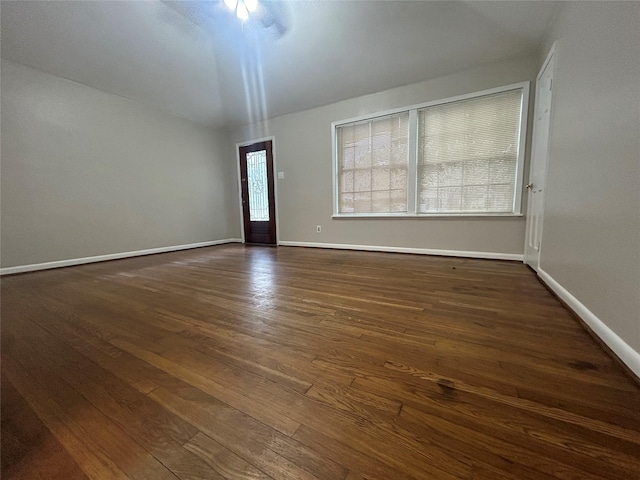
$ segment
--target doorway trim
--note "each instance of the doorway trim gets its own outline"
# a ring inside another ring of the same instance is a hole
[[[278,182],[277,159],[275,136],[270,136],[246,141],[235,143],[236,168],[237,176],[237,190],[239,206],[239,212],[242,244],[246,243],[244,224],[242,197],[242,190],[240,164],[240,148],[251,145],[255,143],[271,141],[272,146],[272,150],[274,177],[274,197],[276,217],[275,221],[276,225],[276,246],[280,245],[280,228],[279,221],[280,217],[278,209]]]

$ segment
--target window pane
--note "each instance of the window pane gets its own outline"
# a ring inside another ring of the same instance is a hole
[[[353,213],[354,211],[354,194],[352,193],[347,193],[345,194],[341,194],[340,197],[340,204],[343,208],[343,212],[348,213]]]
[[[340,176],[341,191],[353,191],[354,183],[354,170],[347,170],[342,172]]]
[[[464,186],[462,193],[462,209],[465,211],[486,211],[487,207],[487,186]]]
[[[488,206],[491,211],[497,211],[495,212],[503,211],[508,212],[512,211],[512,205],[514,193],[514,182],[506,185],[492,185],[492,195],[488,197]]]
[[[267,176],[267,164],[266,149],[261,151],[251,152],[246,154],[249,202],[250,221],[269,221],[268,185]]]
[[[390,187],[390,169],[386,168],[382,168],[378,169],[372,169],[372,190],[377,191],[389,191]]]
[[[338,213],[376,213],[407,212],[408,122],[409,116],[408,112],[401,113],[337,127],[338,173]]]
[[[365,192],[361,193],[355,193],[354,198],[355,196],[354,207],[354,211],[359,213],[364,212],[371,212],[371,192]]]
[[[406,192],[407,188],[407,172],[406,168],[394,168],[390,170],[390,187],[395,190],[401,190]]]
[[[515,187],[521,114],[522,89],[510,91],[424,108],[418,112],[419,133],[418,146],[418,212],[427,213],[492,212],[512,212],[514,207]]]
[[[489,161],[478,159],[479,160],[466,162],[463,164],[465,183],[467,185],[486,185],[487,181],[489,178]]]
[[[343,152],[343,162],[346,168],[352,168],[354,167],[355,157],[355,147],[349,147],[351,148],[346,148]]]
[[[382,212],[389,212],[390,196],[390,191],[388,190],[386,191],[378,191],[372,192],[372,196],[371,211],[379,213]]]
[[[354,191],[358,192],[365,191],[371,192],[371,169],[365,170],[354,171],[355,175]]]
[[[490,183],[509,183],[514,181],[515,172],[510,161],[502,160],[494,160],[490,162],[490,170],[489,179]]]
[[[462,191],[462,187],[442,187],[437,189],[438,205],[438,209],[441,211],[457,211],[461,210]]]
[[[396,190],[390,190],[390,205],[389,212],[406,212],[407,202],[407,195],[406,188],[402,189]]]

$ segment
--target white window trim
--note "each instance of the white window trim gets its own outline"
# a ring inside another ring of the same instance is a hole
[[[408,106],[400,108],[386,110],[338,121],[331,122],[332,160],[333,210],[332,218],[404,218],[481,217],[523,217],[522,208],[523,182],[527,132],[530,80],[513,84]],[[509,91],[522,89],[522,98],[521,115],[519,129],[519,146],[517,158],[514,204],[513,212],[507,213],[477,212],[447,213],[417,213],[417,168],[418,158],[417,111],[423,108],[465,100]],[[377,118],[409,111],[408,185],[407,190],[407,212],[391,213],[339,213],[339,194],[337,182],[338,162],[337,127],[352,123],[370,120]]]

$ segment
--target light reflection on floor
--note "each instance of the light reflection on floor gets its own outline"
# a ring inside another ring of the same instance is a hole
[[[273,309],[277,306],[278,286],[275,280],[274,272],[277,268],[274,262],[274,257],[275,249],[268,247],[250,247],[246,250],[247,254],[247,259],[251,266],[249,281],[249,291],[251,292],[253,299],[252,305],[261,310]]]

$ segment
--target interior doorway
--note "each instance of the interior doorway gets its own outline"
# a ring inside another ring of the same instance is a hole
[[[548,55],[536,79],[536,88],[534,116],[533,136],[529,182],[526,186],[528,193],[528,199],[524,255],[525,263],[537,271],[539,267],[544,213],[544,194],[546,186],[546,177],[551,114],[553,82],[553,72],[555,52],[555,44]]]
[[[273,157],[273,145],[271,140],[266,140],[238,147],[241,187],[241,196],[245,243],[254,244],[276,245],[276,218]]]

